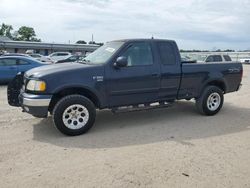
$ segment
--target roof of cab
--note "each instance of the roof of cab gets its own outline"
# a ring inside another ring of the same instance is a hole
[[[114,40],[109,42],[135,42],[150,41],[157,41],[172,42],[176,42],[174,40],[162,39],[151,39],[153,38],[149,39],[145,39],[141,38],[143,39],[128,39]]]

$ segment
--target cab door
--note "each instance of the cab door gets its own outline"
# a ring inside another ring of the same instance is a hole
[[[157,41],[157,46],[159,55],[158,56],[160,59],[161,72],[160,91],[159,96],[161,100],[172,100],[176,99],[179,91],[179,88],[181,80],[181,65],[179,51],[177,46],[175,42],[163,41],[159,41],[158,43]]]
[[[112,62],[109,66],[106,67],[106,84],[108,99],[109,107],[143,103],[150,102],[157,100],[160,84],[160,73],[159,64],[154,61],[152,50],[152,46],[151,42],[133,42],[128,44],[128,46],[116,57],[126,57],[128,61],[128,66],[124,67],[117,68],[112,65],[116,62]]]

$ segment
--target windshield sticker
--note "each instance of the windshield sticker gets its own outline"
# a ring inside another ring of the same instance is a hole
[[[107,51],[112,53],[116,50],[113,48],[109,47],[105,49]]]

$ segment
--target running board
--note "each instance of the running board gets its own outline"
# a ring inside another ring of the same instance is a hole
[[[145,105],[143,104],[131,106],[126,106],[114,108],[111,109],[112,113],[123,113],[130,112],[141,111],[155,109],[163,108],[167,108],[173,106],[173,104],[174,102],[170,103],[160,103],[162,104],[157,103],[153,103],[149,105]]]

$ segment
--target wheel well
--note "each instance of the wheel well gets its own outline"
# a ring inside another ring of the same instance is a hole
[[[226,94],[226,86],[224,82],[220,81],[212,81],[208,83],[207,86],[216,86],[222,90],[224,94],[225,92]]]
[[[86,97],[93,102],[93,103],[98,109],[100,106],[100,102],[97,96],[92,92],[87,89],[83,88],[73,87],[75,88],[69,88],[61,90],[53,95],[49,106],[49,111],[52,112],[54,107],[59,100],[64,97],[69,95],[76,94],[82,95]]]

